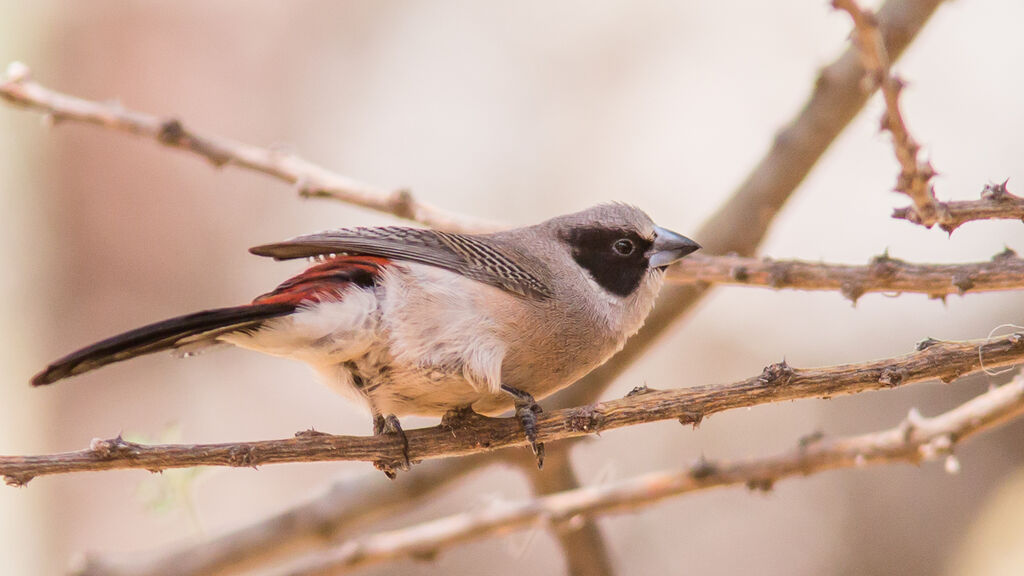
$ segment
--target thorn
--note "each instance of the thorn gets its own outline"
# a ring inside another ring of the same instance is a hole
[[[1007,260],[1012,260],[1017,258],[1018,256],[1017,252],[1004,244],[1004,250],[1001,252],[993,256],[992,261],[997,262]]]
[[[856,307],[859,298],[863,296],[866,291],[860,283],[850,282],[844,282],[840,288],[841,295],[850,300],[853,306]]]
[[[626,398],[643,395],[648,393],[652,391],[646,384],[634,387],[631,391],[626,394]]]
[[[692,479],[699,480],[705,478],[717,472],[717,468],[714,463],[706,459],[703,453],[700,457],[691,467],[689,473]]]
[[[928,337],[916,343],[915,348],[917,352],[923,351],[933,346],[941,343],[941,341],[930,337]]]
[[[8,64],[6,69],[4,82],[20,83],[31,78],[31,70],[27,65],[19,61],[13,61]]]
[[[945,460],[944,465],[945,472],[948,474],[953,475],[959,474],[961,470],[961,465],[959,460],[955,455],[949,454]]]
[[[803,436],[798,439],[798,449],[802,452],[814,444],[822,440],[825,435],[823,431],[819,429]]]
[[[917,429],[924,419],[916,407],[911,407],[905,419],[900,423],[899,428],[902,433],[903,440],[908,442],[915,429]]]
[[[1007,187],[1008,179],[1000,184],[989,184],[985,185],[981,194],[981,198],[992,201],[999,201],[1005,199],[1009,194]]]

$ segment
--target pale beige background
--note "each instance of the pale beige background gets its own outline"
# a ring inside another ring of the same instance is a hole
[[[609,199],[638,203],[666,227],[691,233],[737,185],[806,95],[817,71],[845,47],[848,19],[808,0],[645,2],[96,2],[0,0],[0,64],[23,59],[43,83],[68,92],[184,119],[193,126],[253,143],[288,147],[343,173],[387,187],[407,186],[433,203],[513,224],[527,223]],[[309,427],[340,433],[367,433],[367,417],[314,382],[303,366],[239,351],[223,351],[185,362],[161,356],[120,365],[46,389],[30,391],[26,381],[42,364],[80,345],[164,317],[248,300],[299,269],[248,256],[246,247],[327,227],[390,223],[386,216],[323,201],[302,201],[284,184],[237,170],[218,171],[196,158],[88,126],[41,127],[39,115],[0,108],[0,454],[81,449],[92,437],[118,434],[201,442],[283,437]],[[605,518],[600,523],[622,574],[1019,574],[1024,568],[1023,422],[963,446],[958,477],[935,465],[838,472],[783,482],[768,496],[730,489],[675,499],[634,515]],[[784,357],[794,365],[829,364],[904,353],[920,338],[978,338],[1006,321],[1024,325],[1021,294],[953,297],[944,305],[921,296],[865,296],[855,309],[838,295],[727,288],[718,291],[607,393],[612,398],[643,382],[657,388],[720,382],[747,376]],[[367,472],[366,464],[317,464],[203,471],[177,503],[154,511],[152,491],[181,477],[133,471],[43,478],[22,489],[0,489],[0,556],[5,574],[56,574],[84,549],[123,555],[224,531],[298,502],[336,477]],[[936,182],[942,198],[974,198],[984,183],[1009,178],[1013,192],[1024,186],[1024,69],[1023,4],[1014,0],[962,0],[943,7],[898,67],[911,84],[904,97],[907,119],[942,175]],[[887,138],[876,131],[880,104],[875,100],[833,147],[778,219],[762,252],[775,256],[861,263],[887,248],[894,257],[941,262],[985,259],[1008,246],[1024,251],[1021,223],[968,224],[951,237],[887,218],[903,199],[890,192],[897,169]],[[753,456],[786,449],[806,432],[853,433],[894,425],[912,405],[929,414],[952,406],[1002,379],[979,378],[952,386],[930,385],[827,402],[809,401],[717,415],[696,431],[666,422],[607,434],[575,451],[581,478],[592,483],[686,464],[698,458]],[[408,573],[557,573],[563,568],[554,542],[543,532],[461,546],[431,564],[399,563]],[[384,524],[396,526],[528,493],[515,476],[494,468],[462,484],[460,490]]]

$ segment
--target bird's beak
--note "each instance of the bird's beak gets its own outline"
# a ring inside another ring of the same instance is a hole
[[[699,244],[688,238],[672,231],[656,226],[654,226],[655,237],[652,247],[646,254],[651,268],[660,268],[665,267],[701,248]]]

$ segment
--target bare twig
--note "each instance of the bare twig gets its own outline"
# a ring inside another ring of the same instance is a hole
[[[929,228],[936,223],[945,224],[947,216],[936,201],[930,180],[936,174],[930,163],[917,159],[920,147],[910,134],[900,109],[899,97],[904,83],[891,72],[889,58],[876,16],[869,11],[862,9],[855,0],[833,0],[833,6],[848,13],[854,22],[854,43],[859,50],[871,92],[878,87],[882,94],[886,109],[882,119],[881,128],[892,133],[894,154],[901,167],[901,172],[897,180],[896,191],[906,194],[911,198],[917,222]]]
[[[696,254],[672,267],[668,276],[668,283],[694,283],[729,284],[805,290],[837,290],[854,302],[867,292],[905,292],[924,293],[934,298],[944,298],[948,295],[975,292],[1024,289],[1024,260],[1008,248],[987,262],[964,264],[913,264],[892,258],[885,254],[873,258],[870,264],[865,266],[817,263],[794,260],[789,261],[728,256],[703,256]]]
[[[922,341],[914,353],[888,359],[819,368],[797,369],[783,362],[767,366],[761,375],[730,384],[660,391],[648,390],[619,399],[587,406],[546,412],[537,417],[538,440],[546,442],[589,435],[627,426],[670,419],[696,424],[709,415],[724,410],[803,398],[824,397],[888,388],[939,378],[948,382],[970,372],[1018,363],[1024,358],[1024,334],[1016,333],[996,339],[962,342]],[[87,450],[39,456],[0,456],[0,473],[9,485],[22,486],[36,476],[74,472],[133,468],[153,471],[203,465],[249,467],[275,463],[327,461],[402,461],[402,442],[392,435],[363,437],[300,433],[291,439],[198,445],[142,445],[118,438],[93,441]],[[467,417],[454,427],[444,425],[407,431],[408,455],[414,460],[461,456],[528,444],[517,418],[490,418],[476,415]]]
[[[711,462],[702,460],[686,470],[654,473],[619,482],[587,487],[519,502],[500,502],[483,509],[442,518],[419,525],[353,539],[331,549],[308,556],[273,574],[277,576],[317,576],[343,573],[355,568],[409,557],[431,558],[456,544],[538,526],[570,529],[584,518],[613,513],[629,513],[673,496],[722,486],[745,485],[751,489],[769,490],[778,480],[794,476],[804,476],[828,470],[904,462],[917,463],[942,457],[952,459],[953,448],[968,437],[1024,415],[1024,378],[1018,377],[1013,381],[979,396],[952,410],[932,418],[925,418],[912,411],[898,427],[864,435],[805,443],[786,453],[770,457],[737,461]],[[947,460],[947,471],[955,472],[958,465],[955,460]]]
[[[446,211],[415,200],[408,190],[386,191],[335,173],[293,154],[255,146],[212,135],[198,133],[189,129],[178,119],[165,118],[127,109],[117,103],[91,101],[51,90],[33,81],[29,69],[19,62],[8,65],[6,74],[0,81],[0,96],[9,103],[43,112],[55,121],[75,121],[133,134],[204,157],[217,167],[232,165],[263,173],[296,186],[302,196],[330,198],[411,220],[436,228],[452,231],[486,231],[496,228],[493,224]]]
[[[1007,188],[1007,181],[1000,184],[990,184],[985,186],[979,200],[967,201],[950,201],[940,203],[942,212],[945,216],[943,220],[939,225],[941,229],[951,234],[956,228],[969,221],[993,219],[1011,219],[1024,221],[1024,198],[1011,194]],[[921,224],[916,211],[911,207],[904,207],[893,210],[892,218],[905,219],[914,223]]]

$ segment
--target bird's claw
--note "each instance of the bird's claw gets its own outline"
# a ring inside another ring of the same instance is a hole
[[[390,414],[386,416],[376,415],[374,418],[374,435],[397,434],[402,444],[402,459],[397,462],[381,460],[374,462],[374,467],[379,470],[383,471],[388,478],[392,480],[396,478],[398,469],[405,471],[410,468],[411,464],[409,456],[409,444],[408,439],[402,428],[400,423],[396,416]]]
[[[537,415],[542,413],[542,408],[529,393],[507,386],[502,386],[503,390],[514,397],[516,416],[520,421],[526,437],[530,444],[537,461],[538,469],[542,469],[545,455],[544,444],[538,441]]]

